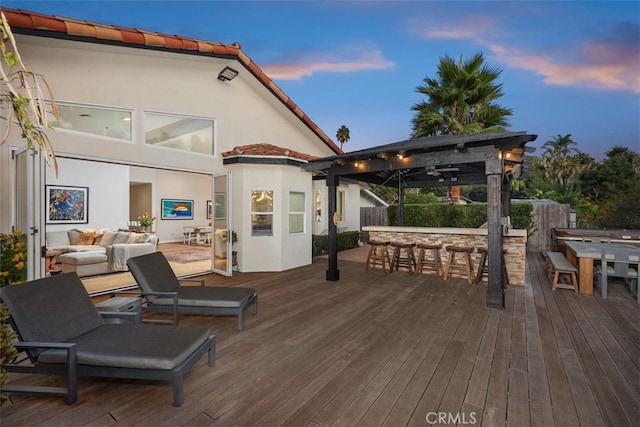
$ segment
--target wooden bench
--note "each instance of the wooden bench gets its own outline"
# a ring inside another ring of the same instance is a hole
[[[579,289],[576,274],[578,269],[572,265],[565,257],[562,253],[549,251],[546,254],[546,258],[549,269],[549,275],[554,274],[552,289],[561,288],[572,289],[577,293]],[[560,281],[560,275],[567,276],[569,277],[571,283],[567,283]]]

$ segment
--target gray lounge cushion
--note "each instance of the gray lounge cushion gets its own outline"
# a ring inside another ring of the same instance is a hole
[[[240,307],[255,294],[253,288],[212,287],[183,286],[178,291],[178,305],[183,306],[212,307]],[[153,305],[173,305],[173,298],[168,298],[160,297],[153,300]]]
[[[51,342],[66,342],[105,324],[76,273],[66,273],[0,289],[0,296],[8,308],[24,341]]]
[[[210,337],[211,330],[204,328],[145,325],[107,324],[100,327],[69,341],[77,344],[77,359],[79,365],[105,366],[125,368],[146,369],[171,370],[177,367]],[[40,354],[38,360],[43,363],[66,363],[66,352],[58,350],[47,350]]]

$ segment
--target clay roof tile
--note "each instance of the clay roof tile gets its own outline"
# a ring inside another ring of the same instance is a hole
[[[235,146],[232,150],[222,153],[222,157],[243,156],[254,156],[277,157],[283,157],[296,158],[294,159],[309,161],[318,158],[318,157],[303,153],[298,152],[290,149],[281,147],[266,143],[259,143],[257,144],[252,144],[241,146]]]

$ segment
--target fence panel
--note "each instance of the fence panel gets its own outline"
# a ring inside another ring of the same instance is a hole
[[[553,228],[567,228],[569,223],[570,204],[538,204],[534,203],[533,208],[533,215],[535,227],[535,232],[528,237],[527,244],[527,252],[538,252],[552,249],[551,232]]]

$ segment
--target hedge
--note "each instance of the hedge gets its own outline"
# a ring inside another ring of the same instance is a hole
[[[487,204],[450,205],[446,204],[430,205],[421,204],[419,205],[404,205],[404,226],[437,227],[477,228],[487,222]],[[511,220],[513,228],[532,230],[534,225],[532,216],[533,206],[531,203],[515,203],[511,205]],[[389,225],[398,226],[398,205],[392,205],[388,207],[388,217]]]
[[[338,233],[337,240],[338,251],[358,247],[360,235],[359,231],[345,231],[347,232]],[[329,240],[328,235],[312,235],[312,257],[328,253]]]

